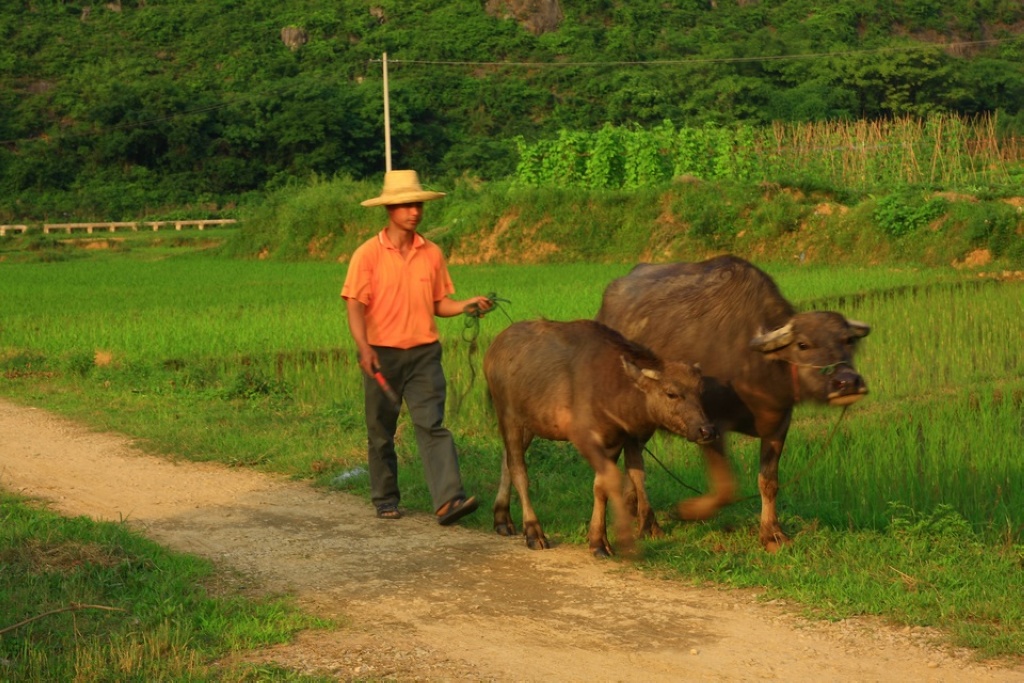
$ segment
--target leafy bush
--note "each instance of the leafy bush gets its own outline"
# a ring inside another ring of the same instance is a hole
[[[750,232],[753,237],[770,239],[794,232],[799,228],[800,221],[809,211],[808,207],[802,204],[790,192],[774,192],[762,202],[756,204],[751,213],[750,220]]]
[[[901,238],[912,234],[940,216],[944,211],[947,202],[940,198],[927,198],[919,191],[911,189],[901,189],[878,200],[873,216],[879,228],[888,236],[894,238]]]
[[[263,202],[244,209],[242,218],[246,229],[226,248],[229,253],[235,255],[255,255],[269,251],[279,258],[294,259],[349,253],[365,238],[382,225],[382,214],[359,205],[359,198],[365,199],[376,195],[380,189],[379,185],[370,183],[357,183],[346,175],[328,180],[314,174],[307,183],[292,182],[272,192]]]
[[[987,202],[973,210],[967,220],[967,236],[973,245],[987,246],[994,256],[999,257],[1005,255],[1012,250],[1021,250],[1021,240],[1017,234],[1018,226],[1024,223],[1024,219],[1013,206],[996,202]]]

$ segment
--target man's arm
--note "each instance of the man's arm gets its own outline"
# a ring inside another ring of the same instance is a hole
[[[467,306],[475,304],[481,312],[489,310],[492,306],[493,302],[485,296],[480,295],[463,300],[453,300],[447,296],[436,302],[434,308],[435,315],[439,317],[453,317],[464,313]]]
[[[354,298],[345,298],[349,330],[357,348],[359,365],[368,375],[372,375],[374,369],[379,363],[376,353],[367,341],[365,304]]]

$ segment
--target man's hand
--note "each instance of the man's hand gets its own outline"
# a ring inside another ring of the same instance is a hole
[[[463,310],[465,315],[476,318],[482,318],[486,313],[494,307],[495,303],[494,299],[489,296],[479,296],[469,299]]]
[[[379,366],[374,365],[372,375],[375,380],[387,398],[397,407],[401,407],[401,399],[391,387],[383,375]]]
[[[358,363],[361,369],[368,375],[373,376],[379,367],[379,360],[375,350],[367,344],[358,348]]]

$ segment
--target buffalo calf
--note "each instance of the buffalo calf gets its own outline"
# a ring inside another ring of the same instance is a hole
[[[615,462],[626,443],[644,443],[659,429],[668,430],[700,444],[716,439],[717,433],[706,417],[699,401],[702,380],[699,370],[683,361],[664,362],[648,350],[594,320],[563,322],[537,320],[512,324],[496,337],[485,354],[483,367],[504,445],[501,480],[494,506],[494,527],[500,535],[514,535],[516,531],[510,513],[511,484],[515,485],[523,509],[523,525],[528,547],[536,549],[550,547],[529,500],[525,452],[534,438],[571,442],[594,470],[594,507],[588,533],[589,547],[596,557],[612,554],[606,531],[606,503],[610,500],[615,514],[617,543],[623,551],[632,547],[631,516],[624,505],[621,476]]]

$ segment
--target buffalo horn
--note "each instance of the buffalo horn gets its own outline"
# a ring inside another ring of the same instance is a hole
[[[867,336],[870,332],[871,328],[868,324],[858,320],[847,319],[847,324],[858,338]]]
[[[751,349],[757,350],[763,352],[770,352],[786,346],[792,342],[793,336],[793,330],[792,321],[782,327],[762,334],[751,340],[750,345]]]

